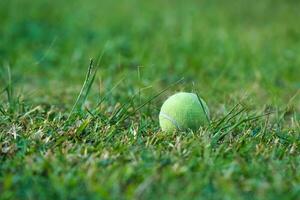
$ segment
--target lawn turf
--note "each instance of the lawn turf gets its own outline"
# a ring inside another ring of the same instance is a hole
[[[300,199],[300,193],[300,96],[299,92],[300,86],[300,2],[295,0],[251,0],[204,0],[172,1],[156,0],[148,1],[126,0],[103,1],[89,0],[60,1],[56,0],[1,0],[0,8],[0,199]],[[212,124],[196,132],[166,134],[159,130],[158,113],[163,101],[170,95],[179,91],[196,92],[208,103],[212,116]],[[91,65],[91,73],[85,76]]]

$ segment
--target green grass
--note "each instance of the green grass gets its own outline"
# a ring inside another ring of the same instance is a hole
[[[142,1],[132,0],[92,1],[2,0],[0,4],[0,199],[202,199],[300,199],[300,93],[300,49],[299,2],[295,0],[266,0],[256,1],[238,0]],[[158,121],[159,108],[169,95],[179,91],[196,92],[207,101],[212,115],[212,124],[196,132],[188,132],[167,134],[160,131]]]

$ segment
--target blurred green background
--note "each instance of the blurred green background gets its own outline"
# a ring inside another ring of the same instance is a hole
[[[135,88],[139,80],[140,87],[152,85],[156,90],[184,77],[189,91],[192,87],[208,96],[217,96],[209,100],[213,103],[224,101],[231,94],[247,92],[258,103],[285,101],[299,88],[299,44],[300,30],[297,20],[299,16],[299,2],[290,0],[286,1],[179,1],[136,1],[132,0],[102,1],[40,1],[2,0],[0,6],[1,12],[1,30],[0,56],[2,63],[9,63],[16,77],[18,84],[22,87],[29,87],[31,91],[40,91],[51,99],[52,95],[80,86],[91,57],[96,59],[104,51],[100,69],[100,73],[106,87],[110,87],[116,81],[127,75],[125,90]],[[140,75],[138,79],[138,69],[140,65]]]

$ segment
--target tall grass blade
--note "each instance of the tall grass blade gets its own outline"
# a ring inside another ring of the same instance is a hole
[[[76,109],[81,108],[85,101],[87,97],[90,90],[92,84],[93,84],[96,74],[97,70],[93,70],[94,65],[93,64],[93,59],[91,59],[90,62],[88,70],[82,87],[78,96],[77,97],[76,101],[73,106],[67,120],[71,119],[70,118],[74,113]]]

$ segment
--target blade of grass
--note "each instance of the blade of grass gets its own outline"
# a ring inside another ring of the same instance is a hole
[[[130,99],[127,101],[130,103],[123,103],[122,106],[119,107],[109,119],[107,123],[108,124],[110,124],[113,120],[114,122],[114,119],[121,115],[121,117],[127,112],[130,107],[132,103],[133,105],[133,101],[137,95],[140,99],[140,95],[139,97],[141,91],[151,88],[153,86],[146,86],[148,87],[140,88],[136,93],[132,95]],[[116,119],[115,121],[117,121]]]
[[[216,143],[226,136],[226,135],[239,126],[247,122],[254,121],[255,121],[265,116],[267,116],[273,113],[270,112],[268,113],[267,113],[260,115],[251,117],[244,119],[243,119],[239,121],[233,125],[226,128],[230,128],[225,132],[223,133],[221,132],[222,130],[219,130],[212,139],[211,145],[212,144],[214,147],[216,144]],[[222,129],[224,130],[226,129]]]
[[[125,79],[125,77],[124,77],[116,83],[105,95],[103,98],[101,98],[96,107],[101,107],[99,106],[103,103],[104,99],[105,101],[106,99],[112,91],[118,87]]]
[[[1,114],[6,115],[6,113],[2,105],[0,105],[0,113],[3,113]]]
[[[80,100],[83,98],[85,98],[87,97],[89,90],[88,91],[88,92],[84,93],[86,89],[86,88],[90,88],[93,81],[90,81],[90,79],[91,75],[93,80],[94,78],[96,73],[95,72],[92,76],[93,70],[93,59],[91,59],[90,62],[88,69],[83,85],[77,98],[75,102],[67,119],[67,121],[69,120],[72,115],[73,115],[76,108],[81,107],[84,102]]]
[[[217,124],[213,127],[215,128],[220,126],[227,118],[228,117],[235,111],[240,104],[239,103],[235,105],[225,116],[218,121],[216,122]]]
[[[176,85],[177,85],[183,81],[184,79],[185,78],[181,78],[181,79],[170,85],[164,89],[160,91],[160,92],[155,95],[151,97],[146,101],[139,106],[135,109],[134,110],[133,112],[128,114],[128,115],[124,117],[123,121],[127,119],[141,109],[146,105],[148,104],[162,94],[168,90]]]
[[[210,124],[209,114],[208,114],[206,109],[205,108],[201,99],[198,94],[199,93],[196,93],[199,103],[200,101],[201,107],[202,109],[205,114],[206,118],[208,123]]]
[[[8,76],[6,91],[7,95],[7,99],[9,104],[10,109],[12,109],[13,103],[13,91],[12,82],[11,69],[9,64],[7,63],[6,62],[7,74],[7,78]]]

